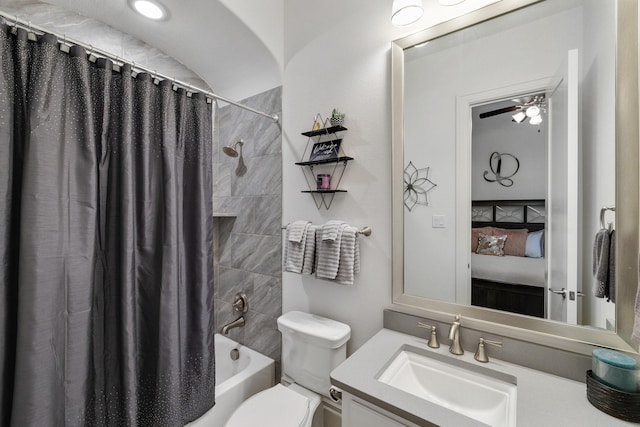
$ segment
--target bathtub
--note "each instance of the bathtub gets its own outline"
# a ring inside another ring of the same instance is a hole
[[[275,364],[274,360],[248,348],[220,334],[215,334],[216,371],[215,406],[198,419],[186,425],[185,427],[220,427],[224,426],[235,409],[247,398],[258,392],[273,386],[275,379]],[[230,356],[231,349],[239,349],[240,356],[238,360],[232,360]]]

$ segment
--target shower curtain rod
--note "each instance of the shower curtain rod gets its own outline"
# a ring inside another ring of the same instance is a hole
[[[30,32],[37,32],[45,34],[50,34],[56,37],[59,43],[77,45],[83,47],[90,54],[96,54],[100,56],[111,60],[118,65],[128,64],[132,67],[132,71],[139,72],[135,70],[146,72],[158,79],[171,81],[176,86],[181,87],[189,92],[195,93],[198,92],[203,94],[209,98],[218,100],[270,119],[277,123],[279,122],[279,116],[276,114],[269,114],[231,100],[222,96],[218,95],[211,91],[195,86],[160,73],[147,67],[139,65],[132,61],[128,61],[111,53],[95,47],[91,45],[69,37],[64,34],[57,33],[36,25],[31,24],[31,22],[22,20],[16,15],[11,15],[0,10],[0,15],[8,20],[8,24],[18,27],[18,26]]]

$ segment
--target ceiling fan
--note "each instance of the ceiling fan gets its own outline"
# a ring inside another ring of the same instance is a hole
[[[512,116],[512,121],[518,123],[522,123],[525,119],[529,118],[532,125],[539,125],[542,121],[541,113],[546,111],[545,95],[541,94],[521,99],[515,99],[511,100],[519,104],[485,112],[480,114],[478,118],[482,119],[502,114],[516,112]]]

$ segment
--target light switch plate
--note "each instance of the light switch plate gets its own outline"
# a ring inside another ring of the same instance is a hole
[[[445,216],[443,215],[433,215],[432,218],[432,228],[446,228]]]

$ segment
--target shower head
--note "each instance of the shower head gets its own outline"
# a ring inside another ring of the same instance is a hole
[[[227,155],[231,157],[238,157],[239,154],[237,146],[242,147],[243,143],[244,143],[242,139],[233,144],[228,146],[223,147],[223,152]]]

